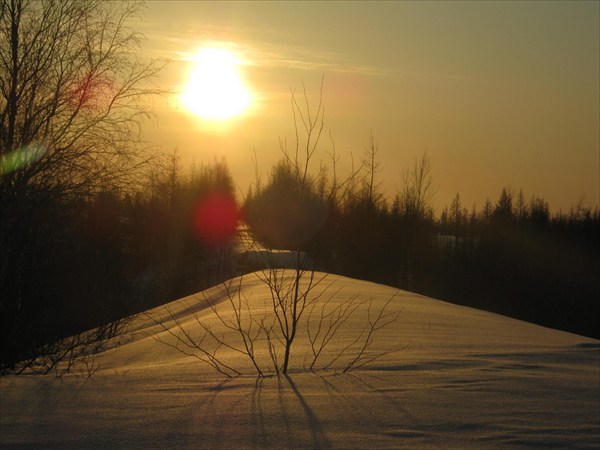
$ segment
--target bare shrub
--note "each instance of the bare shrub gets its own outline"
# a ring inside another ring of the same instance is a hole
[[[167,309],[170,325],[152,318],[166,333],[169,339],[157,338],[182,353],[195,357],[226,376],[240,375],[243,370],[229,366],[222,350],[229,350],[247,357],[259,377],[272,373],[286,375],[292,368],[292,357],[297,355],[295,343],[299,333],[306,333],[310,349],[304,360],[305,370],[329,369],[345,372],[360,367],[384,355],[370,353],[376,333],[396,320],[398,315],[387,312],[393,297],[378,311],[374,311],[372,302],[365,304],[357,297],[336,307],[338,291],[332,290],[335,282],[329,282],[328,274],[316,272],[316,265],[301,248],[314,238],[326,223],[329,210],[340,195],[347,195],[358,175],[354,171],[345,182],[337,179],[335,146],[331,156],[333,167],[333,182],[328,182],[323,164],[316,178],[310,174],[310,165],[316,153],[324,125],[323,86],[322,82],[317,107],[312,109],[303,83],[304,103],[299,102],[292,89],[291,102],[295,132],[294,147],[289,149],[285,140],[280,142],[283,159],[274,167],[267,185],[263,187],[257,174],[254,192],[249,193],[244,204],[248,228],[243,227],[240,243],[245,251],[246,263],[261,269],[253,273],[268,290],[269,297],[262,305],[250,301],[242,287],[244,277],[223,284],[227,309],[218,307],[203,295],[198,299],[208,305],[219,323],[236,337],[234,341],[230,334],[217,334],[205,319],[193,312],[194,325],[201,333],[197,336]],[[354,313],[366,306],[367,323],[357,331],[355,337],[328,360],[324,359],[325,350],[332,344]],[[374,173],[378,170],[375,164],[376,144],[372,137],[369,187],[370,199],[375,196]]]
[[[333,291],[334,281],[316,290],[330,275],[298,269],[266,269],[252,274],[269,288],[270,297],[261,304],[259,300],[252,302],[243,288],[243,277],[228,281],[221,286],[226,301],[221,305],[216,305],[204,292],[194,298],[205,305],[203,311],[210,309],[213,315],[201,317],[197,305],[187,305],[193,320],[192,325],[186,325],[167,305],[160,310],[167,313],[166,322],[151,315],[147,316],[166,333],[166,337],[153,335],[154,339],[202,362],[227,377],[234,377],[242,374],[244,369],[233,367],[222,351],[229,350],[245,356],[252,366],[257,376],[261,377],[271,374],[286,374],[293,369],[291,359],[295,355],[304,361],[303,370],[331,370],[344,373],[361,367],[398,349],[375,353],[371,352],[376,333],[395,322],[399,314],[387,311],[395,296],[390,297],[381,309],[375,311],[372,300],[367,303],[361,301],[358,295],[343,303],[335,304],[342,288]],[[357,330],[351,340],[326,360],[322,362],[325,349],[335,342],[339,332],[354,314],[364,312],[366,307],[367,320],[363,327]],[[310,347],[306,355],[296,355],[293,344],[300,333],[305,333]],[[209,322],[215,318],[225,331],[217,332]]]
[[[374,313],[372,300],[369,300],[367,307],[367,320],[354,339],[331,357],[329,361],[317,367],[317,362],[325,349],[332,341],[356,311],[364,307],[364,302],[359,300],[359,295],[354,295],[346,302],[330,307],[329,302],[325,302],[315,311],[317,304],[310,310],[306,324],[307,336],[310,344],[311,354],[305,357],[305,368],[312,370],[320,369],[327,370],[335,367],[336,363],[344,361],[342,368],[334,370],[345,372],[359,368],[384,356],[400,350],[396,349],[375,353],[369,351],[374,342],[375,334],[389,325],[397,321],[399,314],[387,311],[389,306],[397,295],[393,294],[380,310]],[[331,301],[341,289],[329,297]]]
[[[67,374],[78,374],[83,377],[91,377],[100,367],[96,359],[97,354],[108,349],[110,345],[109,342],[114,338],[125,333],[134,316],[130,316],[101,326],[95,329],[40,346],[33,351],[31,357],[16,364],[12,370],[4,372],[15,374],[29,373],[46,375],[52,372],[57,378],[61,378]],[[120,341],[113,344],[120,345]]]

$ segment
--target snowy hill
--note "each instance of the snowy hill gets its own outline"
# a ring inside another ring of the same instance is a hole
[[[158,308],[138,317],[131,326],[129,334],[117,337],[109,349],[93,358],[94,375],[89,379],[84,371],[58,379],[50,375],[7,376],[0,379],[1,421],[0,443],[2,448],[344,448],[404,447],[413,448],[597,447],[600,440],[600,341],[543,327],[363,281],[329,275],[311,294],[322,294],[314,305],[310,334],[306,326],[298,330],[288,376],[256,377],[250,359],[229,348],[219,348],[219,359],[243,374],[229,379],[192,356],[184,354],[174,338],[185,331],[201,337],[201,323],[226,342],[235,342],[236,334],[219,321],[215,311],[225,317],[232,308],[221,286]],[[356,312],[349,317],[320,356],[316,367],[329,366],[328,370],[306,371],[314,347],[310,341],[324,312],[349,303],[356,305]],[[391,298],[386,312],[398,319],[374,333],[375,339],[364,355],[365,366],[341,373],[360,349],[360,331]],[[272,295],[267,286],[253,275],[245,276],[240,288],[249,314],[257,317],[264,313]],[[256,359],[265,368],[271,361],[266,340],[256,340]]]

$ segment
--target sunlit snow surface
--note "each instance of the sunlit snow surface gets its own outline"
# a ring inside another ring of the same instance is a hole
[[[332,371],[308,372],[302,369],[304,356],[308,349],[305,332],[299,333],[290,377],[256,378],[247,362],[240,356],[224,354],[225,358],[249,374],[229,380],[199,362],[156,340],[166,334],[145,315],[132,325],[133,335],[119,337],[121,344],[99,355],[94,362],[100,367],[91,379],[72,374],[56,380],[53,376],[11,376],[1,378],[1,448],[332,448],[501,448],[518,447],[597,448],[600,442],[600,341],[590,339],[401,291],[390,305],[399,313],[397,323],[379,332],[371,353],[400,349],[351,373],[333,375]],[[382,305],[396,292],[393,288],[331,275],[318,289],[329,285],[331,301],[346,301],[354,296],[377,307]],[[194,296],[169,304],[169,310],[187,327],[194,328],[193,312],[216,328],[215,314]],[[270,291],[251,275],[244,278],[243,290],[252,305],[264,305]],[[327,354],[334,355],[366,321],[366,309],[360,314],[354,314]],[[207,297],[226,309],[222,289],[207,290]],[[155,318],[162,316],[169,327],[165,308],[149,312]]]

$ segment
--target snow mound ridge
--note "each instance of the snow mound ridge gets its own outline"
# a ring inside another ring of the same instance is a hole
[[[227,294],[222,285],[144,313],[132,325],[131,334],[121,337],[122,344],[96,356],[98,370],[91,379],[70,374],[59,381],[51,376],[8,376],[0,379],[1,447],[61,448],[403,448],[426,448],[595,447],[600,439],[600,341],[594,340],[368,282],[330,275],[312,291],[322,304],[341,305],[354,301],[375,310],[390,300],[389,313],[398,313],[397,321],[379,331],[370,351],[384,353],[388,349],[400,349],[348,373],[334,375],[329,370],[305,371],[303,357],[312,350],[308,328],[299,329],[292,369],[287,376],[256,377],[251,370],[230,380],[194,358],[163,342],[173,332],[203,333],[199,321],[221,336],[230,332],[215,316],[215,310],[224,314],[231,311]],[[259,315],[272,296],[269,289],[258,277],[261,272],[233,280],[252,314]],[[368,310],[360,307],[340,330],[328,351],[331,356],[351,342],[362,324],[368,321]],[[224,359],[248,369],[246,359],[224,348]]]

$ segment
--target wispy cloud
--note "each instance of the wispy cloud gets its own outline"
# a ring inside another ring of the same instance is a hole
[[[267,43],[257,43],[247,49],[250,57],[250,61],[254,61],[254,64],[270,67],[276,67],[324,72],[334,71],[338,72],[355,73],[375,76],[388,74],[384,69],[355,62],[351,60],[345,55],[335,52],[307,47],[293,46],[283,46]]]
[[[279,44],[274,43],[278,38],[272,35],[272,41],[264,39],[256,39],[252,40],[239,37],[239,32],[223,30],[222,26],[219,30],[204,29],[201,33],[194,30],[166,30],[158,28],[153,28],[151,24],[146,24],[145,34],[147,38],[145,49],[154,56],[180,61],[193,61],[198,48],[214,46],[233,49],[242,57],[242,63],[251,66],[258,66],[272,69],[276,68],[328,72],[333,71],[378,76],[390,74],[387,70],[354,61],[346,55],[336,52],[304,46]]]

